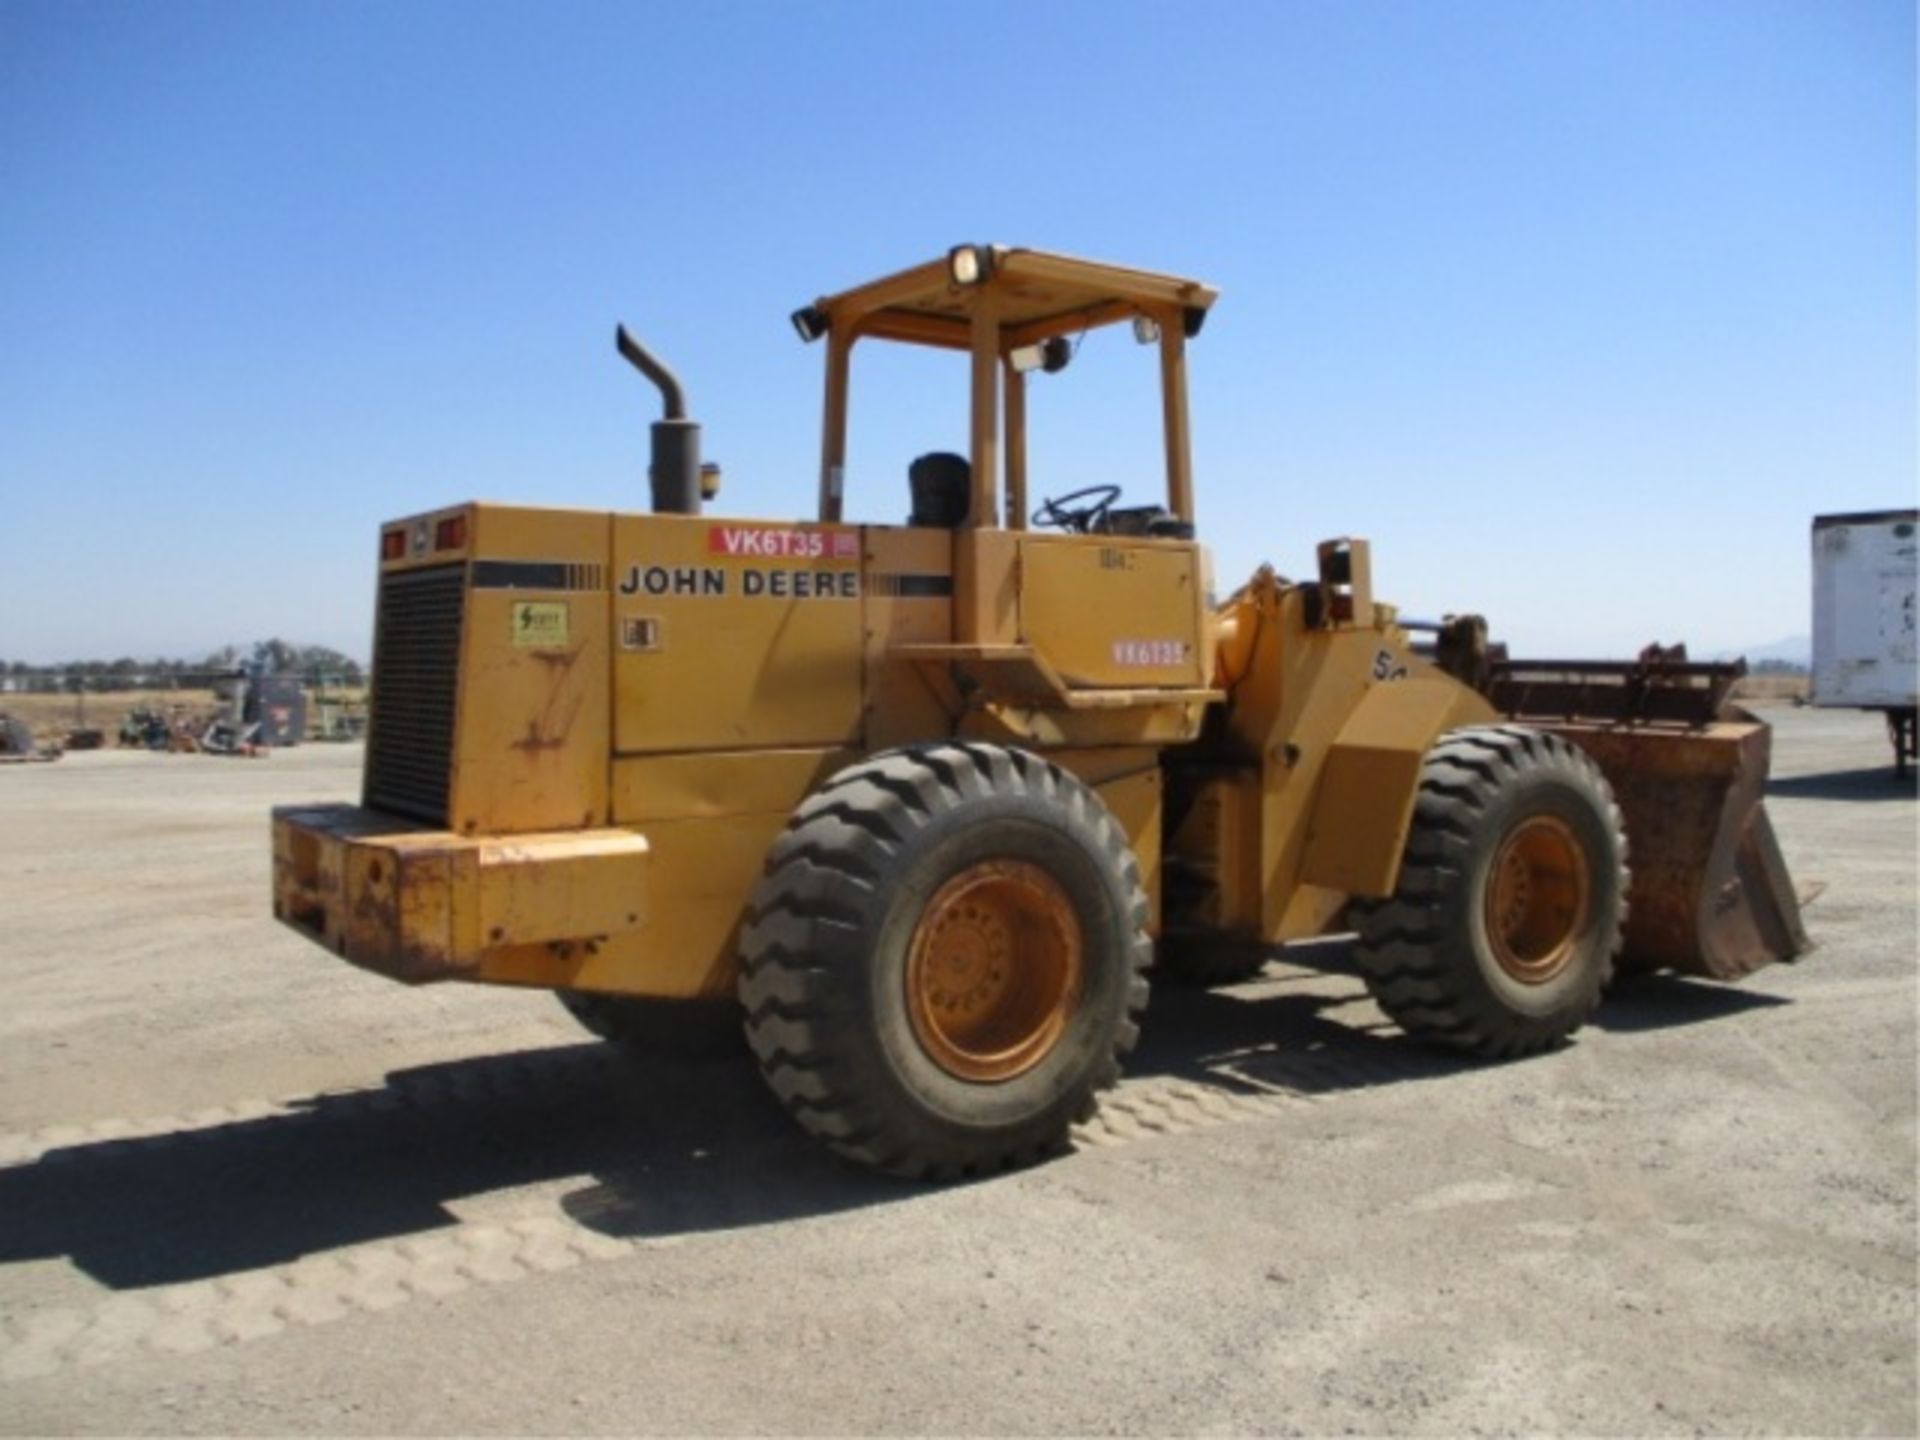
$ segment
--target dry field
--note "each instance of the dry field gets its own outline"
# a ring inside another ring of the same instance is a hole
[[[19,717],[32,727],[39,743],[52,744],[63,738],[69,730],[82,726],[102,730],[110,747],[129,711],[136,709],[168,709],[178,705],[195,714],[210,715],[219,702],[210,688],[185,687],[177,689],[146,689],[84,694],[0,694],[0,713]]]
[[[1811,676],[1804,674],[1787,674],[1768,673],[1749,675],[1736,682],[1731,692],[1734,699],[1752,701],[1804,701],[1810,697]]]

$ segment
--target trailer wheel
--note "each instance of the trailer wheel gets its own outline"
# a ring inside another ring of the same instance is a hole
[[[1475,1054],[1508,1058],[1544,1051],[1564,1041],[1589,1018],[1608,983],[1621,939],[1627,889],[1626,842],[1619,809],[1597,765],[1578,748],[1552,735],[1517,725],[1460,730],[1443,737],[1426,758],[1399,882],[1392,898],[1355,901],[1356,958],[1378,1005],[1408,1033]]]
[[[1917,712],[1914,707],[1888,709],[1885,713],[1890,737],[1894,752],[1896,780],[1906,780],[1910,775],[1915,759],[1920,756],[1920,734],[1916,722]]]
[[[639,1059],[664,1056],[679,1060],[705,1060],[731,1057],[745,1053],[742,1017],[734,1000],[668,1000],[563,989],[554,992],[560,1003],[586,1030]]]
[[[1131,847],[1097,795],[1069,773],[1029,753],[982,744],[943,744],[882,753],[842,771],[800,807],[770,854],[740,942],[740,993],[750,1042],[770,1087],[803,1127],[847,1159],[903,1177],[945,1179],[1029,1163],[1062,1147],[1072,1124],[1093,1114],[1097,1092],[1116,1083],[1147,998],[1147,901]]]

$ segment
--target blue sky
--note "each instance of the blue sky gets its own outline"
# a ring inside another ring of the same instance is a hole
[[[623,318],[677,366],[727,479],[724,514],[802,516],[813,505],[821,351],[796,342],[784,317],[805,300],[977,239],[1063,250],[1202,277],[1224,291],[1191,362],[1199,516],[1224,590],[1263,560],[1300,574],[1320,537],[1369,535],[1379,591],[1421,615],[1477,608],[1522,652],[1608,654],[1679,638],[1712,652],[1807,630],[1807,523],[1814,512],[1916,503],[1915,9],[1881,0],[1300,4],[124,4],[0,3],[0,658],[187,654],[272,633],[366,653],[378,522],[470,496],[594,508],[643,508],[648,393],[612,351]],[[1109,332],[1034,391],[1033,485],[1041,492],[1112,480],[1145,497],[1161,486],[1150,353]],[[876,348],[856,360],[849,512],[897,521],[913,453],[964,446],[962,372],[951,357]]]

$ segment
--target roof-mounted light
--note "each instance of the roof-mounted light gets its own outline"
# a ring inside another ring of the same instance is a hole
[[[829,326],[828,317],[817,306],[807,306],[793,312],[791,320],[794,327],[801,340],[806,343],[811,343],[827,333]]]
[[[1009,363],[1016,372],[1023,374],[1038,370],[1048,373],[1057,373],[1065,368],[1072,358],[1074,346],[1065,336],[1055,336],[1034,344],[1013,349],[1008,355]]]
[[[989,278],[992,272],[992,253],[990,247],[978,245],[961,245],[953,248],[949,254],[949,272],[952,282],[956,285],[966,287],[977,285]]]
[[[1154,317],[1143,313],[1134,315],[1132,327],[1136,341],[1144,345],[1156,343],[1161,339],[1161,323]],[[1181,331],[1184,337],[1191,339],[1200,335],[1208,313],[1206,308],[1198,306],[1185,306],[1181,313]]]

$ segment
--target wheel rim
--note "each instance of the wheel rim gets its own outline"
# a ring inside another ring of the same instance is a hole
[[[1486,928],[1496,962],[1507,975],[1524,984],[1537,985],[1553,979],[1570,965],[1587,921],[1590,888],[1585,854],[1569,825],[1555,816],[1535,816],[1521,822],[1506,835],[1493,859],[1485,899]]]
[[[1024,861],[986,861],[967,868],[943,884],[923,910],[910,944],[906,974],[907,1000],[913,1031],[924,1052],[945,1071],[966,1081],[1006,1081],[1035,1067],[1058,1044],[1082,989],[1084,944],[1079,919],[1063,887],[1046,871]]]

